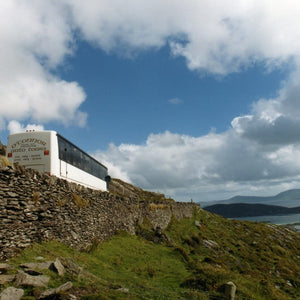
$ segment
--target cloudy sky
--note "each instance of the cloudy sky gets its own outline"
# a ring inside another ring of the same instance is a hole
[[[163,192],[177,200],[197,201],[223,199],[239,194],[248,195],[272,195],[290,188],[300,188],[300,3],[296,0],[217,0],[164,0],[117,0],[1,0],[0,5],[0,138],[5,145],[8,134],[29,128],[55,130],[82,148],[95,156],[109,167],[110,174],[146,189]]]

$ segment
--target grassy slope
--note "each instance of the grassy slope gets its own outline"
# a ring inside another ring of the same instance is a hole
[[[193,276],[186,282],[186,286],[199,286],[213,293],[219,288],[222,283],[230,279],[237,284],[240,297],[245,297],[253,299],[300,299],[300,281],[297,274],[300,274],[300,235],[283,228],[260,223],[244,222],[230,220],[208,213],[202,212],[195,218],[201,220],[201,229],[196,229],[192,224],[192,220],[184,220],[169,228],[171,237],[176,231],[174,238],[177,244],[181,244],[188,255],[190,267],[193,271]],[[203,247],[203,240],[212,240],[218,243],[219,248],[211,249]],[[288,283],[293,284],[291,288]]]
[[[49,287],[56,287],[70,279],[74,284],[73,293],[84,299],[222,299],[222,285],[231,279],[237,286],[237,299],[300,299],[300,235],[289,230],[281,227],[243,221],[228,220],[203,210],[198,210],[191,219],[173,220],[163,234],[157,236],[147,220],[137,228],[138,236],[131,236],[125,233],[119,233],[106,242],[99,244],[95,243],[89,253],[77,251],[54,241],[35,245],[23,251],[8,262],[17,267],[21,263],[35,261],[36,256],[41,256],[48,260],[53,260],[57,257],[69,258],[83,269],[80,274],[68,273],[62,278],[58,277],[53,271],[44,272],[52,278]],[[112,180],[112,193],[128,196],[152,202],[163,201],[163,195],[147,192],[118,180]],[[25,299],[32,299],[41,292],[38,288],[26,289]],[[118,290],[121,287],[130,289],[128,293]],[[195,225],[195,221],[199,222],[201,227]],[[4,289],[8,285],[0,287],[0,291]],[[209,243],[214,247],[206,247]]]
[[[191,219],[173,220],[163,234],[157,239],[158,243],[152,242],[157,236],[147,221],[139,226],[138,230],[139,236],[131,236],[125,233],[119,233],[106,242],[94,246],[89,253],[78,252],[63,245],[53,242],[38,244],[24,251],[17,257],[13,258],[10,262],[16,266],[22,262],[34,261],[35,257],[42,256],[49,260],[60,256],[70,258],[84,269],[79,276],[67,274],[64,278],[58,278],[52,271],[48,272],[52,278],[51,285],[56,286],[70,279],[76,285],[72,292],[86,299],[217,299],[222,296],[222,285],[231,279],[237,286],[237,299],[300,299],[300,235],[280,227],[257,223],[235,221],[231,221],[204,211],[200,209]],[[211,248],[204,246],[206,240],[212,240],[218,244]],[[120,287],[129,288],[129,293],[118,291]],[[199,221],[201,228],[195,227],[195,220]],[[31,295],[38,292],[30,290],[26,294]]]

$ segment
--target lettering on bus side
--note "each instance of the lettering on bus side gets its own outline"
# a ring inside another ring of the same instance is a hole
[[[36,138],[28,138],[20,140],[17,141],[13,144],[11,146],[12,149],[16,148],[17,146],[24,147],[36,147],[36,144],[44,146],[46,145],[46,141],[41,140]],[[30,150],[33,151],[35,150]]]
[[[14,155],[14,161],[16,162],[20,162],[41,160],[42,158],[42,154],[47,148],[46,149],[47,142],[43,140],[35,138],[24,138],[26,139],[21,139],[17,141],[13,144],[11,146],[11,151]]]
[[[26,148],[20,148],[18,149],[14,149],[13,148],[12,153],[25,152],[26,152]]]
[[[25,148],[27,147],[21,147],[23,148],[12,149],[11,152],[14,153],[23,152],[42,151],[46,150],[46,147],[31,147]]]

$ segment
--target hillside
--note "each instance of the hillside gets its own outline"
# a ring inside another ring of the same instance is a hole
[[[206,210],[210,212],[215,213],[227,218],[242,217],[262,216],[273,215],[277,215],[300,214],[300,207],[289,208],[287,207],[273,205],[259,204],[237,203],[232,204],[217,204],[205,207],[205,211]]]
[[[226,200],[220,200],[212,201],[208,202],[204,201],[200,204],[204,207],[213,205],[218,204],[225,204],[242,203],[246,203],[253,204],[255,203],[271,205],[277,205],[287,207],[295,207],[300,206],[300,189],[291,189],[293,190],[288,190],[280,193],[274,196],[261,197],[255,196],[236,196]]]
[[[15,287],[24,293],[23,299],[193,299],[223,299],[228,281],[237,286],[236,299],[300,299],[300,234],[284,227],[244,221],[229,220],[201,209],[198,205],[190,203],[178,203],[171,199],[166,199],[164,195],[146,191],[117,179],[113,179],[110,193],[89,190],[32,170],[27,170],[17,165],[15,169],[5,166],[5,160],[0,173],[0,256],[0,295],[10,287]],[[33,285],[33,279],[43,281],[41,286]],[[55,294],[50,297],[42,296],[51,292]]]
[[[228,220],[200,209],[194,213],[193,217],[179,220],[174,219],[164,231],[155,230],[150,222],[146,220],[136,225],[136,235],[120,232],[103,242],[95,241],[90,248],[80,252],[57,242],[36,243],[7,262],[12,267],[8,274],[15,274],[22,264],[33,262],[50,261],[59,258],[67,271],[62,277],[52,270],[48,270],[41,272],[50,278],[48,288],[54,288],[71,281],[73,285],[71,289],[54,299],[217,299],[224,299],[224,286],[230,280],[237,286],[236,299],[276,299],[280,300],[300,298],[300,280],[298,275],[300,271],[299,253],[300,249],[300,235],[280,226]],[[26,299],[33,299],[42,293],[47,287],[26,287],[25,291]],[[8,287],[11,283],[6,283],[1,289]]]

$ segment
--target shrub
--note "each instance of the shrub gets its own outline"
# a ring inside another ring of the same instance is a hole
[[[149,207],[150,210],[154,210],[165,209],[169,208],[169,205],[165,204],[160,204],[150,203],[148,207]]]
[[[32,197],[33,202],[34,200],[34,202],[36,206],[39,202],[40,198],[40,193],[36,191],[34,191]]]
[[[3,168],[8,166],[12,166],[12,165],[8,160],[6,157],[7,156],[0,155],[0,169],[1,167]]]
[[[100,243],[100,240],[98,238],[94,237],[92,240],[92,242],[87,251],[89,253],[93,253],[98,247]]]
[[[179,246],[175,246],[174,249],[175,252],[179,253],[181,257],[182,257],[185,262],[189,262],[190,260],[189,254],[183,247]]]
[[[62,201],[59,197],[58,202],[59,207],[63,207],[64,205],[63,201]]]
[[[81,207],[89,206],[89,202],[84,199],[76,194],[74,192],[72,195],[73,201],[78,208],[83,208]]]

